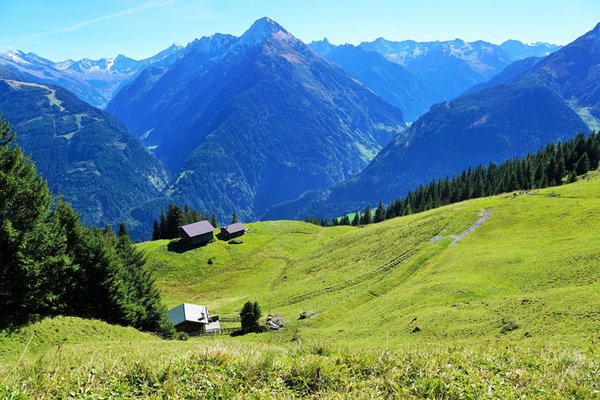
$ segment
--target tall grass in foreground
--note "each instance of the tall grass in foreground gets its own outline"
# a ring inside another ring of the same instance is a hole
[[[597,342],[584,346],[564,348],[560,345],[531,342],[531,346],[520,345],[513,347],[505,343],[451,348],[415,348],[397,352],[370,352],[335,350],[316,344],[304,344],[282,349],[269,347],[263,350],[245,348],[216,341],[209,348],[206,341],[192,341],[188,343],[143,343],[91,352],[88,347],[75,346],[44,353],[11,370],[7,368],[0,370],[0,398],[132,398],[299,398],[502,398],[564,398],[591,399],[600,397],[598,377],[599,370]]]

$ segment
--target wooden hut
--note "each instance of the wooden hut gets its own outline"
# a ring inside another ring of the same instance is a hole
[[[180,236],[182,240],[189,244],[196,245],[207,243],[214,239],[214,233],[215,229],[209,221],[204,220],[190,224],[179,227]]]
[[[242,223],[234,223],[222,228],[220,234],[222,235],[224,240],[229,240],[233,238],[238,237],[243,235],[249,231]]]
[[[218,315],[211,316],[205,306],[184,303],[179,305],[168,311],[168,317],[177,330],[191,334],[217,333],[221,329]]]

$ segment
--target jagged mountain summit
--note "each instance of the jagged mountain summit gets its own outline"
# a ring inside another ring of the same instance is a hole
[[[420,116],[429,110],[430,106],[442,100],[442,98],[434,89],[427,86],[414,75],[399,64],[391,62],[378,53],[366,51],[359,47],[346,44],[338,46],[330,44],[328,40],[309,43],[309,47],[323,57],[338,65],[351,75],[364,84],[389,103],[400,108],[408,121],[414,121]]]
[[[444,100],[450,100],[466,91],[470,87],[487,81],[499,73],[511,63],[522,58],[548,55],[551,51],[556,50],[558,46],[542,44],[533,46],[514,41],[499,45],[483,41],[468,42],[458,39],[448,41],[418,42],[410,40],[396,42],[380,38],[370,42],[363,42],[359,46],[368,51],[373,51],[382,55],[387,59],[401,65],[442,96]]]
[[[87,225],[115,224],[133,207],[158,195],[167,183],[167,176],[162,166],[144,147],[141,141],[110,115],[78,99],[75,95],[60,87],[31,82],[0,66],[0,114],[10,122],[17,135],[17,142],[34,161],[53,192],[72,204]]]
[[[500,48],[514,61],[533,57],[545,57],[560,49],[562,46],[557,45],[544,42],[539,42],[527,44],[520,41],[511,39],[500,44]]]
[[[149,68],[117,95],[107,109],[137,133],[175,176],[166,193],[169,199],[226,216],[235,211],[244,218],[255,218],[270,205],[293,198],[308,190],[322,188],[360,172],[379,151],[405,127],[402,111],[381,99],[338,67],[322,58],[271,19],[264,18],[257,21],[240,38],[219,34],[203,38],[190,44],[185,56],[169,67],[159,71]]]
[[[97,60],[83,59],[78,61],[70,60],[55,62],[40,57],[33,53],[27,53],[17,50],[0,53],[0,65],[4,65],[7,69],[16,73],[32,82],[60,86],[74,93],[82,100],[94,106],[103,108],[121,87],[143,69],[153,64],[162,65],[168,65],[181,55],[184,48],[177,45],[173,45],[154,56],[143,60],[135,60],[122,55],[112,58],[105,58]]]

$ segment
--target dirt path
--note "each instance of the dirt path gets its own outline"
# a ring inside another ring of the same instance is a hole
[[[458,243],[461,240],[480,226],[488,219],[492,212],[492,210],[487,210],[483,216],[478,220],[470,227],[458,235],[454,235],[442,236],[438,235],[433,237],[431,240],[432,244],[436,243],[446,238],[452,238],[453,240],[448,247],[452,247]]]

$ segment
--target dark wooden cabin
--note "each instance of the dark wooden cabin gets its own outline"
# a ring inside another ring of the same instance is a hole
[[[201,221],[179,227],[179,231],[181,239],[187,243],[193,245],[197,245],[207,243],[214,239],[214,233],[215,229],[209,221],[203,220],[205,221]]]
[[[242,223],[234,223],[222,228],[221,229],[220,235],[222,235],[224,240],[229,240],[243,235],[249,231]]]

